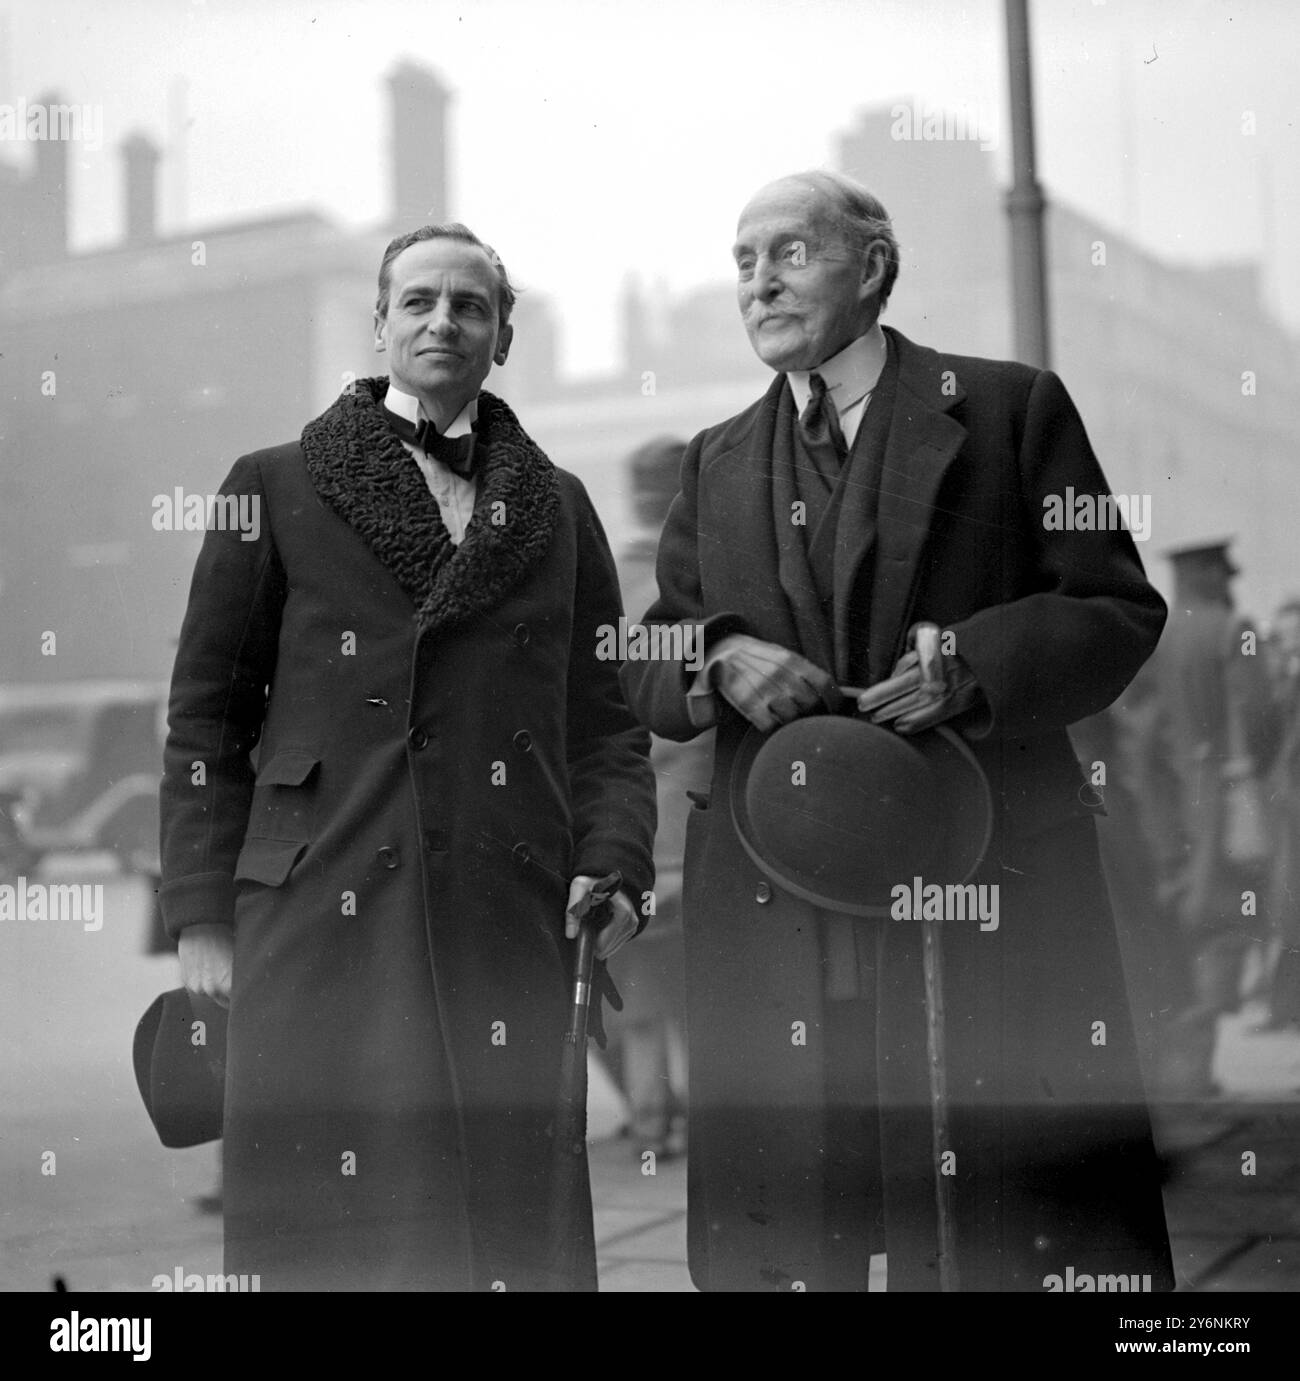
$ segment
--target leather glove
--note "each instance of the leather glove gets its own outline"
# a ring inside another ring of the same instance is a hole
[[[977,732],[990,711],[971,670],[958,655],[941,652],[941,629],[934,623],[918,623],[908,631],[907,650],[897,663],[890,677],[858,695],[858,712],[869,714],[873,723],[891,723],[900,734],[917,733],[981,707],[985,713],[966,728]]]
[[[794,651],[744,634],[731,634],[720,640],[707,659],[703,674],[716,690],[760,731],[766,732],[819,708],[835,710],[842,699],[834,677]]]
[[[614,890],[605,897],[611,910],[611,918],[597,933],[595,938],[594,957],[599,960],[607,960],[638,932],[639,924],[638,916],[628,896],[621,890]],[[610,878],[599,878],[588,875],[577,875],[571,880],[566,917],[565,939],[573,940],[577,937],[581,919],[587,912],[580,904],[594,893],[598,897],[602,895],[601,885],[610,882]]]

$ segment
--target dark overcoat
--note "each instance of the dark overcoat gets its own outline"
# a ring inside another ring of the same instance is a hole
[[[225,1133],[226,1272],[260,1274],[262,1288],[388,1289],[595,1288],[586,1162],[574,1163],[580,1209],[563,1225],[551,1220],[550,1134],[568,992],[564,913],[571,876],[619,869],[636,898],[651,887],[654,792],[646,735],[625,708],[614,664],[596,659],[600,627],[620,617],[617,578],[602,528],[579,480],[550,464],[500,400],[481,394],[477,443],[483,455],[473,519],[454,548],[419,470],[381,418],[386,380],[361,380],[290,444],[240,458],[221,492],[251,496],[261,513],[257,539],[211,530],[200,554],[176,657],[163,789],[163,908],[172,934],[201,921],[235,926]]]
[[[1113,700],[1153,649],[1166,614],[1126,533],[1047,529],[1044,498],[1107,491],[1080,418],[1056,375],[1016,364],[940,354],[887,331],[897,372],[886,436],[876,455],[857,445],[842,485],[825,640],[840,683],[867,686],[890,674],[912,622],[929,619],[952,631],[992,710],[992,729],[973,746],[994,790],[997,832],[975,883],[1001,886],[999,928],[949,922],[943,927],[953,1188],[962,1289],[1042,1290],[1051,1275],[1123,1275],[1171,1289],[1172,1276],[1159,1182],[1112,919],[1097,858],[1092,802],[1064,730]],[[897,920],[858,923],[864,1000],[847,1004],[827,998],[828,917],[767,882],[741,847],[728,808],[728,780],[745,721],[722,705],[710,801],[688,822],[685,892],[692,1135],[689,1174],[691,1274],[701,1289],[866,1289],[868,1253],[887,1251],[889,1289],[936,1289],[935,1150],[930,1127],[919,925]],[[659,597],[645,621],[705,620],[709,641],[732,629],[807,651],[811,602],[799,579],[778,424],[793,420],[787,382],[779,376],[761,401],[691,442],[658,553]],[[691,678],[678,663],[629,661],[622,673],[632,709],[655,732],[684,740],[694,735],[684,695]]]

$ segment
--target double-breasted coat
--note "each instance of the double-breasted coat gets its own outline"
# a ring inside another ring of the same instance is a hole
[[[1173,1284],[1159,1184],[1115,934],[1097,858],[1092,803],[1064,730],[1112,701],[1153,649],[1166,614],[1125,531],[1051,530],[1044,499],[1107,492],[1080,418],[1057,376],[1021,365],[939,354],[890,329],[892,413],[863,422],[881,438],[874,451],[860,432],[837,495],[833,595],[823,607],[801,577],[788,469],[794,410],[782,375],[759,402],[691,442],[657,556],[659,594],[644,622],[704,621],[707,642],[737,630],[828,660],[840,683],[866,687],[890,675],[912,623],[929,619],[952,631],[992,710],[991,729],[972,746],[993,787],[995,839],[974,882],[1001,888],[998,929],[957,922],[943,925],[951,1171],[962,1289],[1043,1290],[1053,1275],[1123,1275],[1158,1291]],[[920,925],[896,920],[856,923],[863,998],[847,1006],[827,995],[832,918],[770,884],[740,846],[727,803],[732,763],[747,724],[723,703],[709,800],[688,822],[684,894],[691,1083],[690,1266],[697,1285],[710,1290],[866,1289],[869,1252],[886,1251],[889,1289],[937,1289],[936,1158],[928,1109]],[[622,673],[632,710],[655,732],[684,740],[694,734],[684,695],[694,676],[677,663],[627,662]]]
[[[260,1274],[262,1288],[385,1289],[595,1288],[589,1200],[569,1223],[553,1222],[550,1131],[569,990],[563,919],[571,876],[620,870],[637,900],[653,885],[654,787],[646,735],[625,708],[614,663],[598,660],[599,629],[621,614],[616,573],[600,523],[578,479],[551,465],[500,400],[481,394],[476,444],[482,453],[474,515],[461,546],[454,548],[420,472],[382,419],[385,380],[361,380],[291,443],[239,459],[221,492],[249,496],[261,513],[255,541],[236,531],[209,531],[199,557],[175,663],[163,788],[163,909],[172,934],[201,921],[234,926],[225,1123],[226,1272]]]

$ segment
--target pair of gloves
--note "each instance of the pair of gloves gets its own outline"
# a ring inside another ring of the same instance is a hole
[[[901,734],[915,734],[983,706],[987,718],[987,704],[970,668],[958,655],[941,651],[941,630],[933,623],[919,623],[908,632],[907,649],[887,679],[864,691],[838,687],[834,677],[794,651],[744,634],[729,634],[716,643],[687,698],[692,722],[702,729],[717,721],[715,693],[719,694],[760,731],[767,732],[821,706],[833,712],[841,707],[845,695],[856,695],[858,713],[868,714],[874,724],[891,724]]]

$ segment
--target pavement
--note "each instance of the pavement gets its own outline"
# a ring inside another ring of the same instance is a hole
[[[1292,1292],[1300,1289],[1300,1033],[1254,1031],[1266,1014],[1262,1003],[1251,1003],[1236,1014],[1220,1019],[1213,1074],[1225,1094],[1201,1104],[1153,1103],[1153,1129],[1168,1170],[1164,1196],[1180,1290],[1195,1292]]]
[[[101,881],[105,889],[104,926],[94,933],[73,922],[0,921],[0,1291],[48,1290],[58,1276],[74,1291],[148,1291],[157,1272],[216,1273],[220,1270],[220,1219],[194,1207],[216,1178],[213,1146],[170,1152],[158,1144],[140,1105],[129,1058],[134,1023],[155,995],[176,982],[175,959],[143,955],[147,896],[139,880],[86,870],[84,881]],[[1263,1012],[1251,1007],[1221,1023],[1214,1075],[1226,1093],[1206,1104],[1153,1104],[1153,1125],[1167,1166],[1166,1207],[1181,1290],[1195,1292],[1300,1290],[1300,1033],[1252,1033]],[[591,1161],[601,1290],[608,1292],[682,1292],[694,1290],[686,1266],[686,1172],[684,1158],[649,1160],[631,1140],[616,1134],[624,1115],[619,1094],[598,1065],[592,1066]],[[884,1288],[887,1262],[876,1260],[872,1288]],[[59,881],[71,880],[71,864],[59,867]]]

